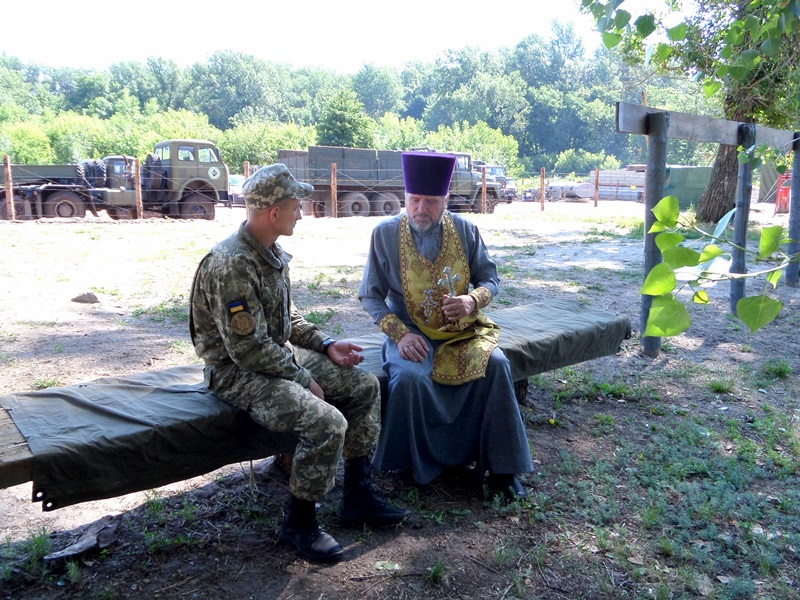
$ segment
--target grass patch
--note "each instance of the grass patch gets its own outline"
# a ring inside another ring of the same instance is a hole
[[[329,308],[322,312],[316,311],[309,312],[305,316],[306,320],[315,325],[320,326],[324,325],[332,319],[335,315],[335,310]]]
[[[134,318],[148,317],[158,322],[188,323],[189,319],[189,315],[188,302],[185,297],[178,296],[148,307],[141,307],[136,309],[131,313]]]
[[[34,386],[36,390],[40,390],[53,387],[58,387],[62,386],[62,382],[58,378],[52,377],[45,377],[41,378],[34,379]]]

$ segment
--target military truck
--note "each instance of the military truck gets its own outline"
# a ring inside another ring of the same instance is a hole
[[[480,160],[473,160],[473,168],[480,173],[485,169],[487,176],[492,176],[501,185],[502,191],[502,198],[509,204],[518,197],[518,189],[515,180],[507,175],[503,166],[495,164],[488,164],[484,161]]]
[[[136,203],[134,157],[123,155],[113,155],[100,160],[86,160],[73,164],[47,165],[11,165],[12,191],[16,217],[20,219],[37,219],[45,217],[84,217],[87,210],[96,216],[98,210],[105,210],[112,219],[133,218],[136,213]],[[221,160],[219,149],[210,141],[184,139],[159,142],[141,164],[140,178],[143,210],[147,213],[177,218],[214,219],[216,202],[227,202],[228,190],[228,168]],[[6,199],[5,172],[0,174],[0,218],[8,218]]]
[[[337,208],[337,216],[380,216],[397,214],[404,204],[404,186],[402,170],[401,151],[381,150],[325,146],[309,146],[307,150],[279,150],[277,160],[287,165],[296,178],[314,184],[315,192],[312,198],[313,214],[320,217],[333,215],[332,194],[332,164],[336,165],[335,177]],[[455,211],[482,212],[482,177],[472,169],[471,156],[466,153],[454,153],[457,162],[450,188],[449,209]],[[501,196],[501,186],[491,177],[486,178],[487,211],[491,213]]]

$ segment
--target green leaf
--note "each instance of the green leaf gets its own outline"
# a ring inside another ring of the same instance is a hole
[[[667,227],[673,227],[677,226],[680,210],[679,202],[676,196],[666,196],[660,200],[652,210],[657,220],[664,224]]]
[[[629,23],[631,18],[631,14],[624,10],[618,10],[614,18],[614,23],[615,27],[619,30],[625,28]]]
[[[710,98],[712,96],[717,93],[722,86],[722,82],[713,80],[708,80],[703,83],[703,91],[706,98]]]
[[[622,40],[622,35],[614,33],[602,32],[601,35],[604,46],[609,49],[613,48],[619,44]]]
[[[677,247],[675,248],[670,248],[662,252],[664,260],[672,269],[679,269],[683,267],[697,266],[699,264],[700,254],[696,251],[689,248],[681,247]]]
[[[668,228],[667,225],[659,221],[656,221],[651,227],[648,231],[648,233],[656,233],[663,232]]]
[[[708,304],[710,300],[708,293],[704,290],[697,290],[694,294],[692,299],[694,303],[703,304]]]
[[[773,289],[776,288],[782,275],[782,270],[777,270],[779,271],[774,271],[768,274],[766,278],[768,283],[770,283],[773,287]]]
[[[755,35],[760,27],[760,23],[758,18],[753,15],[749,15],[744,22],[744,27],[751,35],[751,36]]]
[[[740,59],[739,64],[743,66],[749,67],[753,67],[755,63],[760,62],[760,55],[758,50],[752,49],[743,51],[740,55]]]
[[[674,51],[672,47],[667,44],[659,43],[657,46],[657,50],[656,54],[659,61],[664,61],[668,59],[672,55]]]
[[[666,263],[659,263],[650,270],[641,288],[641,293],[646,295],[659,296],[670,293],[676,287],[677,281],[673,269]]]
[[[681,23],[676,26],[671,28],[667,30],[668,38],[672,41],[680,41],[685,40],[687,35],[688,27],[686,23]]]
[[[729,65],[729,70],[730,74],[736,81],[741,82],[746,78],[749,71],[749,69],[745,67],[738,65]]]
[[[700,256],[699,263],[704,263],[724,254],[724,251],[718,246],[714,244],[708,244],[703,250]]]
[[[655,19],[653,15],[643,15],[636,19],[634,24],[639,35],[643,38],[647,37],[656,30]]]
[[[682,242],[685,238],[682,234],[676,233],[665,233],[667,232],[656,235],[655,242],[658,248],[663,252],[667,249],[675,247]]]
[[[778,55],[781,49],[781,42],[779,38],[774,38],[770,37],[762,43],[761,48],[762,52],[767,56],[774,56]]]
[[[685,306],[670,294],[654,298],[650,310],[645,331],[643,335],[647,337],[666,337],[678,335],[688,329],[691,324],[691,319]]]
[[[723,234],[729,223],[735,213],[736,208],[733,208],[720,219],[713,233],[713,237],[716,239],[721,239]]]
[[[761,237],[759,247],[758,258],[762,259],[766,259],[779,249],[781,241],[783,237],[783,227],[779,225],[764,228],[761,232]]]
[[[778,300],[770,298],[764,295],[741,298],[737,303],[737,315],[742,322],[749,328],[751,333],[755,333],[759,329],[773,321],[780,312],[783,306],[782,302]]]

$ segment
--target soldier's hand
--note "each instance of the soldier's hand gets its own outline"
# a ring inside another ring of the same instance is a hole
[[[346,340],[339,340],[328,346],[328,357],[335,363],[343,367],[348,368],[360,364],[364,359],[363,355],[358,353],[364,348]]]
[[[312,379],[309,389],[313,394],[319,398],[324,400],[324,392],[321,387],[316,381]]]
[[[444,295],[442,303],[442,309],[446,318],[451,321],[457,321],[462,318],[473,313],[477,307],[477,300],[469,295],[452,296]]]
[[[401,357],[416,362],[422,362],[428,356],[429,348],[427,340],[420,335],[408,332],[400,340],[397,345]]]

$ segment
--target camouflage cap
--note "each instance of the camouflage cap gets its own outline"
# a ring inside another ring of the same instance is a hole
[[[314,191],[313,185],[297,181],[284,164],[278,163],[261,168],[245,180],[242,189],[243,197],[248,208],[255,210],[267,208],[284,199],[301,199],[309,197]]]

